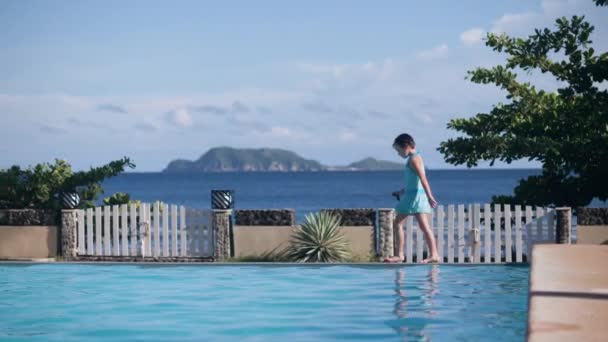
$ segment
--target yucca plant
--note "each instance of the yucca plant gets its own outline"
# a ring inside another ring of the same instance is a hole
[[[344,262],[350,255],[350,247],[344,236],[339,230],[341,218],[326,212],[321,212],[316,214],[308,214],[305,221],[301,226],[297,227],[291,238],[286,253],[287,258],[291,261],[298,262]]]

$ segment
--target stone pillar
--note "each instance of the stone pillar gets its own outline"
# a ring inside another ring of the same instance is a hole
[[[378,214],[379,216],[377,229],[379,230],[377,234],[379,250],[378,251],[380,257],[385,258],[394,255],[394,222],[395,214],[394,209],[380,208],[382,209],[378,209]]]
[[[78,210],[74,209],[67,210],[61,210],[61,226],[60,241],[61,254],[64,259],[68,260],[77,256],[77,219],[76,215]]]
[[[232,247],[231,244],[231,216],[232,210],[220,210],[214,209],[213,212],[212,226],[213,230],[214,246],[214,251],[213,255],[216,261],[222,261],[231,256]]]
[[[557,244],[571,244],[571,207],[560,207],[555,209],[556,215],[556,232],[555,236]]]

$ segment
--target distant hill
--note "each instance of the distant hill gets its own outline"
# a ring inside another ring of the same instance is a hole
[[[217,147],[209,150],[197,160],[193,161],[182,159],[178,159],[170,162],[163,172],[173,173],[188,172],[219,172],[252,171],[322,171],[326,170],[335,171],[345,170],[355,171],[399,170],[403,168],[403,164],[369,158],[344,166],[327,167],[317,161],[306,159],[293,152],[281,149],[266,148],[256,149],[238,149],[227,147]]]
[[[180,159],[172,161],[163,172],[219,172],[242,171],[317,171],[327,169],[317,161],[305,159],[293,152],[287,150],[266,148],[256,149],[238,149],[227,147],[218,147],[211,149],[195,161],[191,161]]]
[[[400,170],[404,168],[404,164],[388,161],[379,160],[370,157],[357,162],[352,163],[346,167],[350,169],[361,170],[366,170],[370,171],[377,170]]]

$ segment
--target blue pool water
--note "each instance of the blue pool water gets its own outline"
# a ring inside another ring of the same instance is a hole
[[[184,266],[138,265],[15,265],[0,264],[0,341],[111,341],[131,340],[154,341],[306,341],[370,340],[401,341],[405,340],[462,341],[488,340],[497,341],[523,341],[525,337],[527,304],[528,268],[520,266],[300,266],[188,265]]]

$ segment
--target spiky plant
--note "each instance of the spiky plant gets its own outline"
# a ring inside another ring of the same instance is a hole
[[[350,255],[350,247],[344,236],[339,229],[341,218],[326,212],[322,212],[315,214],[308,214],[305,221],[301,226],[297,227],[290,240],[286,255],[289,260],[296,262],[344,262]]]

